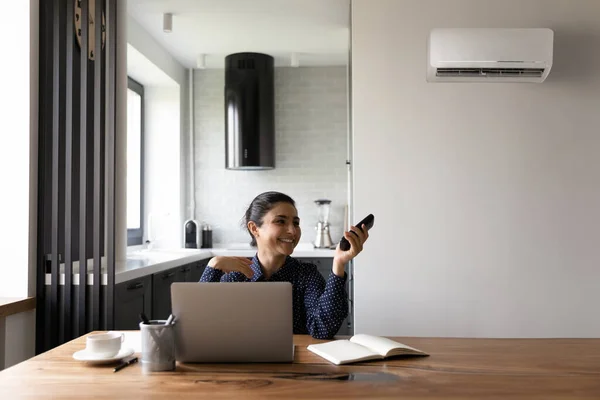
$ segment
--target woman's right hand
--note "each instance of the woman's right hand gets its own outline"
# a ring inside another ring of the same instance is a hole
[[[216,256],[209,261],[208,266],[216,269],[220,270],[225,273],[234,272],[239,272],[243,274],[250,279],[254,276],[254,272],[251,267],[252,263],[252,260],[244,257]]]

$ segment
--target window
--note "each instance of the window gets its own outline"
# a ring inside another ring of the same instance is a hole
[[[144,89],[142,85],[128,77],[127,112],[127,229],[128,237],[127,244],[130,245],[142,244],[143,232],[143,200],[144,202],[143,168],[144,120]]]

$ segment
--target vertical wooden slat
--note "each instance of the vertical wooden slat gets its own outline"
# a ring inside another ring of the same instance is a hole
[[[102,240],[101,221],[101,165],[102,119],[102,65],[103,61],[102,52],[102,22],[103,0],[95,0],[95,7],[94,26],[95,34],[94,57],[94,154],[93,169],[94,181],[93,190],[94,194],[93,207],[93,286],[92,327],[94,331],[100,329],[100,314],[101,306],[100,302],[101,274],[101,249],[100,245]]]
[[[40,199],[46,192],[47,173],[53,168],[44,168],[47,159],[45,151],[48,145],[46,110],[41,105],[48,102],[47,91],[48,82],[47,75],[51,68],[39,68],[39,77],[40,81],[39,92],[39,117],[38,130],[39,134],[38,141],[38,191]],[[43,240],[45,236],[44,227],[45,227],[44,220],[45,214],[44,209],[44,202],[38,201],[38,208],[37,222],[38,226],[37,235],[37,260],[38,264],[36,276],[36,310],[45,310],[48,299],[46,295],[46,251]],[[52,15],[52,3],[48,1],[40,3],[39,35],[38,39],[40,44],[39,51],[39,61],[40,65],[48,65],[48,36],[47,32],[48,22],[47,14]],[[38,354],[46,350],[45,333],[49,330],[36,328],[35,333],[35,353]],[[46,313],[38,311],[35,314],[35,322],[37,327],[46,327]]]
[[[107,24],[106,41],[106,97],[105,106],[106,120],[105,124],[106,128],[106,180],[107,202],[106,206],[107,220],[106,227],[107,233],[106,237],[107,261],[107,283],[106,294],[107,298],[106,305],[106,317],[107,325],[106,329],[114,329],[114,295],[115,273],[115,150],[115,97],[116,85],[115,87],[116,71],[116,0],[107,0],[106,9],[106,20]]]
[[[39,99],[39,127],[38,189],[39,197],[47,198],[48,189],[48,182],[51,182],[51,161],[47,150],[51,147],[52,129],[51,119],[53,110],[48,105],[52,99],[52,68],[47,66],[52,66],[52,20],[47,16],[53,16],[54,3],[50,1],[40,3],[39,57],[40,66],[45,65],[47,68],[39,67],[40,90]],[[37,270],[36,323],[36,355],[47,349],[47,334],[50,330],[48,326],[49,318],[49,313],[43,311],[49,308],[50,297],[46,290],[46,274],[51,271],[47,268],[50,260],[47,256],[49,248],[45,245],[48,237],[50,227],[46,224],[48,212],[47,204],[52,205],[50,194],[50,201],[38,201],[38,227],[37,238],[38,248],[37,252],[38,266]]]
[[[66,0],[65,47],[66,59],[65,82],[66,93],[65,102],[65,193],[64,203],[65,205],[64,232],[65,275],[64,292],[64,336],[65,340],[72,340],[72,333],[71,329],[72,325],[72,269],[72,202],[73,150],[73,132],[72,128],[73,116],[73,80],[72,76],[73,70],[73,26],[74,5],[72,0]]]
[[[88,81],[88,66],[89,14],[88,0],[81,0],[81,30],[80,87],[80,131],[79,136],[80,140],[79,179],[80,186],[79,197],[79,281],[78,292],[79,296],[78,307],[78,325],[77,336],[82,335],[86,333],[87,309],[86,293],[87,283],[87,261],[88,257],[87,250],[87,192],[88,188],[87,175],[87,134],[88,132],[87,127],[88,121],[87,117]]]
[[[60,137],[60,87],[61,83],[60,78],[60,59],[61,55],[60,48],[60,0],[55,0],[53,14],[53,61],[52,66],[53,72],[52,83],[53,81],[52,118],[52,172],[51,195],[52,202],[51,211],[51,251],[50,255],[51,261],[51,297],[49,321],[50,321],[50,344],[52,348],[58,345],[58,326],[59,294],[58,290],[60,285],[59,264],[59,171]]]

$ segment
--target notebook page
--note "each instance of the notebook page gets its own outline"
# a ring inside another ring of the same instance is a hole
[[[399,348],[409,350],[407,353],[411,353],[424,354],[419,350],[387,338],[372,335],[364,334],[357,334],[350,339],[351,342],[357,343],[368,348],[382,356],[386,356],[391,350]]]
[[[381,359],[380,355],[360,345],[351,342],[347,340],[338,340],[325,343],[309,345],[307,349],[335,364],[339,364],[362,360],[373,359]]]

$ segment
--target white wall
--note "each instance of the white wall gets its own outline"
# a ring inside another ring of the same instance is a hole
[[[38,112],[39,6],[38,0],[11,2],[4,5],[5,11],[12,17],[0,25],[0,46],[6,54],[11,54],[10,62],[0,63],[0,75],[4,77],[2,94],[0,94],[0,130],[7,136],[6,145],[0,147],[0,184],[4,189],[0,205],[2,225],[0,232],[0,253],[4,256],[0,268],[0,297],[22,297],[35,296],[36,287],[37,223],[37,158]],[[11,366],[34,355],[35,335],[35,310],[0,318],[0,369]]]
[[[593,0],[443,0],[354,0],[352,27],[354,184],[355,216],[374,213],[377,221],[364,251],[356,260],[355,301],[356,331],[390,335],[510,337],[600,337],[600,255],[597,250],[600,229],[600,2]],[[555,64],[545,84],[426,84],[426,42],[429,29],[439,27],[548,27],[555,31]]]
[[[0,359],[0,370],[2,366],[2,361],[4,361],[4,368],[10,367],[20,362],[35,356],[35,311],[29,311],[11,315],[5,318],[5,336],[7,344],[4,350],[4,360]],[[2,329],[2,322],[0,322],[0,329]],[[0,340],[2,336],[0,333]]]
[[[240,222],[249,204],[255,196],[264,191],[275,190],[289,194],[296,202],[303,232],[301,242],[314,241],[317,212],[314,200],[324,198],[332,199],[331,224],[331,235],[334,240],[340,240],[343,227],[344,206],[347,198],[347,171],[345,162],[347,151],[347,80],[345,67],[303,67],[299,68],[275,68],[275,99],[276,169],[265,171],[233,171],[225,169],[224,70],[197,70],[194,75],[195,115],[195,178],[196,220],[211,224],[213,228],[213,243],[248,243],[250,239],[247,231],[241,228]]]
[[[144,175],[145,183],[146,213],[151,216],[151,227],[146,226],[145,235],[156,247],[169,248],[182,247],[182,231],[179,212],[181,199],[180,178],[180,135],[179,124],[180,118],[179,87],[145,87],[145,145],[144,153],[146,157]]]
[[[0,130],[5,134],[5,143],[0,149],[0,182],[3,194],[0,204],[0,218],[2,225],[0,232],[0,253],[4,256],[0,267],[0,297],[26,297],[30,291],[35,293],[35,286],[29,287],[30,263],[30,236],[34,241],[31,248],[35,251],[35,235],[30,235],[30,229],[36,227],[37,163],[37,74],[38,47],[37,26],[29,22],[38,20],[38,8],[37,1],[8,2],[4,7],[10,18],[0,25],[0,46],[5,54],[10,54],[10,62],[0,62],[0,74],[3,78],[3,89],[0,95]],[[33,268],[31,280],[36,280]]]

